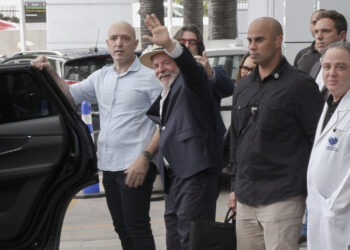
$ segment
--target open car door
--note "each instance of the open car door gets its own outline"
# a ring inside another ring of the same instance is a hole
[[[8,65],[0,67],[0,249],[28,250],[33,249],[58,249],[63,221],[66,210],[71,200],[78,191],[87,186],[98,182],[95,149],[87,127],[73,109],[56,84],[45,70],[40,71],[28,65]]]

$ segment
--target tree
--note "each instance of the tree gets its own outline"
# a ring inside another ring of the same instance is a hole
[[[183,0],[183,5],[184,9],[183,16],[184,17],[183,21],[183,25],[195,24],[200,30],[203,35],[203,18],[204,14],[203,7],[203,0]]]
[[[208,40],[219,39],[233,39],[237,37],[237,15],[236,11],[237,9],[237,5],[236,0],[209,0],[208,5],[209,27],[209,35]]]
[[[144,24],[144,20],[147,14],[148,15],[149,15],[153,13],[157,15],[158,18],[161,22],[163,26],[164,24],[164,11],[163,0],[139,0],[140,5],[139,15],[140,13],[140,19],[141,37],[141,47],[143,51],[147,46],[151,44],[148,40],[142,39],[143,35],[151,35],[151,33]]]

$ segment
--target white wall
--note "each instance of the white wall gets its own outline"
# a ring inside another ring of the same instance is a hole
[[[313,39],[309,29],[310,25],[310,19],[313,12],[319,8],[328,9],[333,9],[343,14],[347,20],[349,26],[350,16],[350,0],[248,0],[248,13],[240,18],[238,22],[238,30],[241,38],[246,44],[244,36],[246,34],[244,30],[248,29],[250,23],[256,18],[264,16],[269,16],[278,20],[282,25],[284,33],[284,53],[288,61],[292,64],[294,61],[294,57],[299,50],[310,45]],[[348,40],[350,36],[350,32],[348,32]]]
[[[237,30],[239,39],[242,41],[244,47],[247,48],[248,46],[247,37],[247,33],[249,25],[248,20],[248,10],[237,10]]]
[[[286,0],[283,9],[285,13],[284,40],[285,56],[291,64],[293,64],[295,56],[299,50],[306,47],[310,45],[313,40],[312,35],[310,31],[310,21],[312,13],[316,11],[317,7],[314,1],[296,0],[291,1]]]
[[[47,0],[47,45],[48,49],[75,48],[81,48],[94,47],[98,38],[98,46],[102,47],[106,47],[105,41],[108,35],[108,29],[112,23],[122,20],[131,23],[132,21],[132,8],[130,0],[102,0],[98,1],[94,0]]]

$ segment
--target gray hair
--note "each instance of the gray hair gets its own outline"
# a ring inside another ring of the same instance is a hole
[[[328,50],[332,48],[336,48],[344,50],[348,52],[350,56],[350,43],[347,41],[340,41],[332,43],[325,48],[322,52],[321,59],[322,62],[323,58]]]

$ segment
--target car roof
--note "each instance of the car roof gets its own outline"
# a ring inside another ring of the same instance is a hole
[[[247,50],[244,46],[243,48],[243,44],[240,40],[236,39],[222,39],[218,40],[209,40],[205,41],[205,47],[206,55],[210,57],[214,56],[235,55],[241,55],[246,53],[248,51]]]
[[[97,56],[102,55],[110,55],[108,49],[104,48],[76,48],[74,49],[62,49],[50,51],[42,50],[44,51],[28,51],[20,52],[5,60],[4,63],[17,59],[34,58],[38,56],[43,55],[47,56],[49,58],[53,58],[59,60],[61,59],[65,61],[72,60],[80,58],[85,58]]]

